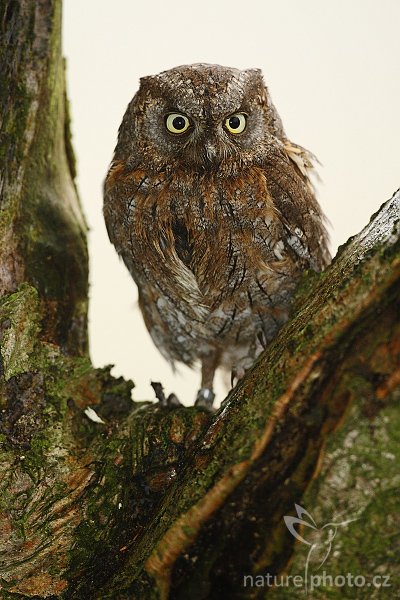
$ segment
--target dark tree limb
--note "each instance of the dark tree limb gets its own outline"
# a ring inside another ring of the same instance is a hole
[[[131,402],[132,383],[111,377],[108,369],[93,369],[86,354],[87,261],[84,222],[74,188],[60,44],[60,1],[0,1],[2,46],[0,99],[2,122],[0,145],[1,174],[0,301],[0,598],[129,599],[228,599],[304,596],[304,589],[261,586],[266,575],[303,573],[308,547],[297,544],[283,522],[284,515],[295,515],[294,503],[304,506],[321,529],[325,523],[356,519],[337,531],[335,547],[324,566],[329,573],[387,574],[393,587],[379,590],[379,598],[393,598],[400,588],[398,555],[399,545],[398,467],[400,426],[397,405],[399,394],[399,192],[385,203],[362,232],[343,245],[330,268],[323,275],[305,274],[291,319],[213,416],[198,408],[163,408],[156,404]],[[373,589],[366,587],[349,597],[372,598]],[[343,597],[343,587],[329,589],[329,598]],[[311,598],[327,598],[327,588],[315,589]]]

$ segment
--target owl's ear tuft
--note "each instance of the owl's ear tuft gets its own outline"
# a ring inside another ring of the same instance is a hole
[[[263,83],[264,83],[262,70],[258,68],[250,68],[244,70],[245,74],[250,78],[254,80],[255,79]]]
[[[263,75],[262,70],[258,68],[249,68],[251,69],[246,69],[244,72],[249,82],[251,82],[253,85],[263,87],[261,88],[266,88],[266,87]]]
[[[246,72],[252,75],[261,76],[262,78],[262,70],[259,68],[248,68],[243,70]]]
[[[140,77],[140,86],[148,85],[150,83],[155,80],[155,76],[148,75],[150,76],[146,76]]]
[[[269,98],[268,89],[265,83],[263,76],[262,70],[258,68],[251,68],[244,70],[244,72],[253,94],[257,98],[260,105],[269,105]]]

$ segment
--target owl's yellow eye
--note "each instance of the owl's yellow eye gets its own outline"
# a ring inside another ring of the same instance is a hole
[[[247,121],[245,113],[235,113],[227,118],[225,121],[225,126],[228,131],[233,134],[239,134],[243,132],[246,127]]]
[[[172,113],[166,116],[166,127],[168,131],[174,134],[180,134],[184,133],[188,129],[190,125],[190,121],[185,115],[177,113]]]

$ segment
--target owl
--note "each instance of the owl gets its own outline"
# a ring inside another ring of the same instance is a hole
[[[221,366],[240,378],[289,317],[292,298],[302,272],[307,269],[321,271],[329,262],[328,238],[321,209],[316,199],[310,179],[314,158],[308,151],[288,139],[259,69],[240,70],[206,63],[175,67],[154,76],[141,78],[139,89],[128,106],[121,124],[114,156],[104,185],[104,215],[109,237],[137,284],[140,308],[147,328],[156,346],[172,365],[178,361],[190,366],[201,364],[201,385],[195,404],[211,407],[214,399],[213,382],[216,369]]]

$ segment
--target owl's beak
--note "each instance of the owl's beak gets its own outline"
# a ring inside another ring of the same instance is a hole
[[[212,164],[219,163],[219,154],[217,149],[215,145],[211,142],[206,142],[204,146],[205,154],[205,156],[207,160],[207,162],[212,163]]]

